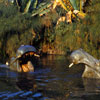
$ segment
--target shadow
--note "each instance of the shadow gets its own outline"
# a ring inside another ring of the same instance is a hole
[[[32,91],[36,91],[37,89],[37,85],[35,80],[35,76],[31,75],[28,73],[20,73],[18,76],[18,78],[16,82],[17,87],[21,90]]]
[[[88,79],[90,78],[86,79],[88,78],[83,78],[83,82],[85,91],[87,92],[91,92],[91,93],[95,92],[96,93],[100,93],[100,79]]]
[[[100,96],[100,79],[94,79],[84,78],[80,78],[80,79],[72,84],[72,87],[69,87],[70,93],[70,98],[69,96],[70,100],[74,99],[72,100],[81,100],[79,99],[84,100],[99,100],[98,96],[99,98]]]

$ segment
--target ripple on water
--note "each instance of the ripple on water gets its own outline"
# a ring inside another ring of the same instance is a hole
[[[33,91],[28,91],[24,93],[18,96],[22,97],[27,96],[33,93],[31,92]]]
[[[35,93],[32,97],[36,98],[39,97],[44,96],[40,93]]]
[[[24,92],[25,91],[19,91],[17,92],[8,94],[7,96],[6,94],[6,98],[3,99],[5,100],[9,100],[7,99],[12,98]]]

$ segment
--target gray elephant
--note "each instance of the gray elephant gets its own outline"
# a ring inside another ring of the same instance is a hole
[[[78,49],[78,50],[73,51],[70,56],[71,62],[72,63],[68,66],[70,67],[74,65],[74,64],[78,64],[81,63],[85,64],[85,69],[83,73],[82,77],[91,78],[100,78],[100,61],[89,54],[82,49]]]
[[[12,57],[10,62],[11,63],[7,64],[11,70],[13,70],[19,72],[28,72],[32,71],[33,73],[34,69],[34,65],[33,64],[35,57],[39,57],[39,56],[36,51],[36,48],[34,46],[26,45],[21,45],[18,49],[16,55],[16,57]]]

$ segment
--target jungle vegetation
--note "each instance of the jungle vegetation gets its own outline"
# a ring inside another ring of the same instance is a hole
[[[21,7],[20,11],[17,4],[9,2],[6,0],[0,0],[0,62],[5,62],[6,59],[16,55],[16,51],[19,47],[19,46],[23,44],[27,44],[34,45],[37,49],[40,52],[48,54],[67,54],[67,53],[79,48],[83,48],[86,51],[94,56],[94,57],[99,58],[100,54],[100,38],[99,34],[100,30],[100,24],[99,26],[100,20],[100,0],[87,0],[87,1],[84,6],[84,12],[86,13],[86,17],[83,19],[75,18],[77,19],[72,20],[72,22],[73,23],[69,24],[65,21],[66,22],[60,22],[58,25],[56,24],[58,19],[59,18],[67,13],[66,12],[62,7],[56,7],[56,9],[52,10],[46,14],[42,16],[38,16],[38,15],[32,17],[32,11],[34,11],[36,6],[38,7],[38,5],[42,2],[46,2],[48,1],[43,0],[39,0],[42,1],[38,3],[35,2],[36,5],[33,7],[30,6],[30,9],[27,8],[25,15],[23,12],[24,12],[27,5],[23,4],[28,0],[22,0],[22,3],[20,3],[26,6],[19,6]]]

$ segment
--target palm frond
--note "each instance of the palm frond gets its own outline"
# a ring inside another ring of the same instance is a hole
[[[29,10],[31,4],[31,0],[29,0],[24,10],[24,13],[27,13]]]

